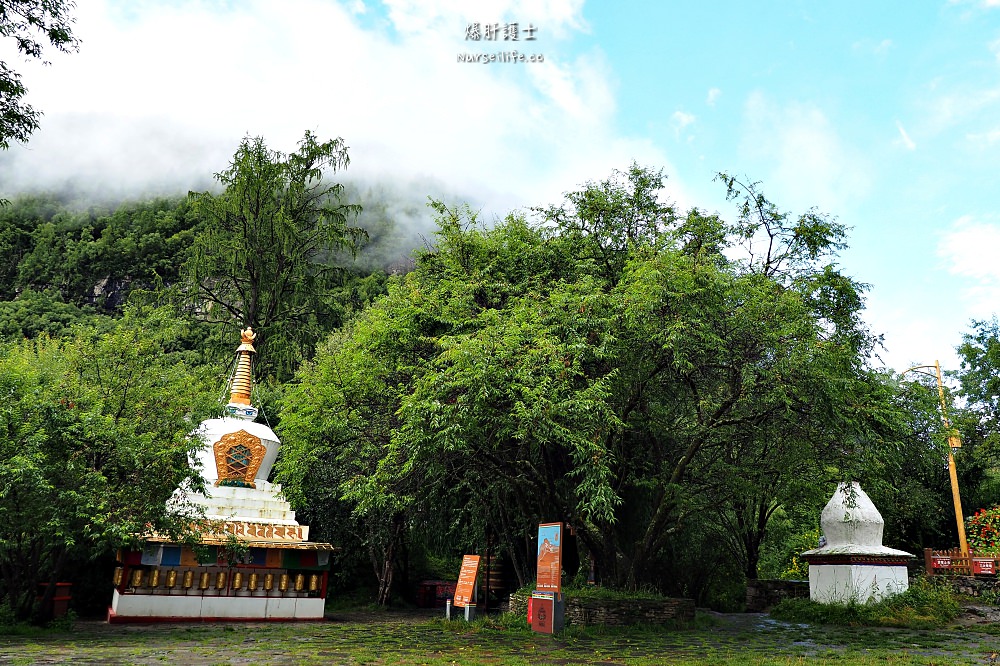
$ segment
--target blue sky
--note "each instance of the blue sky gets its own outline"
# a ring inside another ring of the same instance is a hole
[[[815,206],[852,228],[842,268],[871,286],[865,319],[885,340],[884,362],[897,369],[940,359],[946,370],[958,367],[954,350],[971,319],[992,317],[1000,297],[1000,213],[995,176],[1000,154],[1000,0],[971,0],[899,3],[530,1],[524,0],[342,0],[155,1],[89,0],[77,8],[80,53],[51,55],[49,67],[17,62],[34,104],[45,112],[42,127],[27,144],[0,154],[0,191],[69,186],[121,195],[201,189],[226,163],[243,134],[264,136],[272,147],[290,150],[306,128],[322,137],[342,136],[351,148],[350,179],[397,183],[421,202],[426,192],[469,201],[487,216],[560,200],[562,193],[636,162],[665,170],[670,197],[682,208],[694,206],[733,217],[714,174],[721,170],[761,182],[763,191],[782,208],[798,213]],[[519,24],[519,41],[465,40],[469,24]],[[515,50],[544,62],[459,63],[459,54],[505,54]],[[529,24],[537,29],[531,42],[523,32]]]

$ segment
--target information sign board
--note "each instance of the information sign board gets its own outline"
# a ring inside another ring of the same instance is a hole
[[[995,563],[995,559],[991,558],[972,558],[973,568],[973,573],[975,574],[996,575]]]
[[[475,592],[476,580],[480,562],[480,555],[464,555],[460,572],[454,596],[453,605],[457,607],[464,607],[470,605],[473,601]]]
[[[558,523],[539,524],[538,537],[537,566],[536,588],[540,591],[550,591],[557,592],[561,591],[562,553],[562,537],[563,523]]]
[[[554,607],[554,596],[550,594],[535,594],[531,599],[531,615],[529,618],[529,623],[533,631],[541,633],[552,634],[554,629],[555,608]]]

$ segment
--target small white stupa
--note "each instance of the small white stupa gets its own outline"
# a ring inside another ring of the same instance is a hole
[[[914,556],[907,552],[882,546],[884,519],[857,482],[840,484],[821,514],[821,524],[826,541],[826,545],[800,554],[809,564],[810,599],[822,603],[869,602],[898,594],[909,588],[906,562]]]
[[[205,420],[196,432],[204,443],[192,460],[205,478],[206,493],[176,490],[174,507],[187,503],[200,508],[204,518],[196,523],[199,544],[177,543],[162,535],[147,535],[145,549],[120,552],[114,580],[115,587],[108,622],[186,621],[319,620],[324,616],[331,544],[308,542],[309,527],[298,523],[289,503],[280,497],[281,487],[266,481],[281,444],[269,426],[254,422],[259,410],[251,405],[253,343],[256,336],[250,328],[242,331],[235,370],[230,382],[230,400],[224,418]]]
[[[230,401],[225,408],[226,417],[203,421],[197,433],[207,445],[197,451],[194,462],[210,490],[208,494],[187,494],[185,499],[204,508],[206,520],[224,521],[227,531],[238,536],[257,536],[248,532],[255,523],[293,528],[290,532],[307,541],[309,528],[298,524],[288,502],[280,498],[280,486],[267,481],[280,446],[279,438],[266,424],[255,422],[259,410],[251,404],[252,380],[251,360],[256,351],[252,345],[257,335],[249,328],[241,332],[241,343],[237,350],[237,364],[230,383]]]

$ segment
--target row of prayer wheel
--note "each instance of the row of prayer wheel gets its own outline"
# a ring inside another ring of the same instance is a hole
[[[277,574],[270,573],[262,574],[237,571],[232,576],[230,589],[254,591],[261,589],[270,593],[276,588],[281,592],[287,592],[290,588],[296,592],[318,592],[322,577],[318,573],[307,576],[302,573],[291,575],[287,573]],[[195,572],[187,569],[180,577],[178,570],[142,569],[134,569],[130,572],[129,587],[136,588],[146,587],[153,589],[160,587],[171,589],[177,587],[179,581],[181,588],[187,590],[195,587]],[[222,571],[214,573],[203,572],[198,576],[197,589],[204,591],[213,588],[217,590],[225,590],[230,582],[228,572]],[[122,584],[124,573],[123,568],[117,567],[114,574],[114,584],[117,588]]]

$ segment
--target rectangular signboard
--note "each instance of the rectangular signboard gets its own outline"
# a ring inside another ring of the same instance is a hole
[[[996,574],[995,563],[995,559],[977,558],[972,558],[973,568],[973,574],[979,574],[994,575]]]
[[[552,634],[554,629],[553,625],[555,613],[554,602],[554,597],[549,594],[534,594],[530,601],[530,616],[528,619],[533,631],[541,633]]]
[[[562,523],[539,524],[538,539],[536,587],[539,591],[548,591],[559,592],[561,588],[562,531],[563,527]]]
[[[457,607],[464,607],[472,604],[475,592],[476,581],[480,560],[480,555],[464,555],[460,572],[454,596],[453,605]]]

